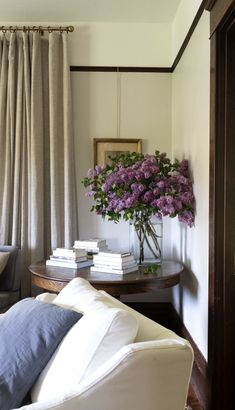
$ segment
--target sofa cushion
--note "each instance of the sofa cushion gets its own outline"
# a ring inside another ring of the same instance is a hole
[[[61,305],[72,308],[76,306],[80,311],[85,311],[87,305],[89,305],[90,301],[94,301],[94,296],[99,297],[99,292],[86,280],[80,277],[79,278],[75,278],[66,285],[60,292],[53,301],[53,303]]]
[[[175,334],[172,330],[167,329],[159,324],[148,318],[142,314],[114,298],[106,292],[100,289],[99,293],[107,300],[107,303],[111,304],[116,307],[123,308],[135,317],[138,323],[138,331],[136,337],[135,342],[138,342],[156,340],[168,338],[175,339]]]
[[[0,277],[0,290],[3,291],[19,291],[20,287],[21,270],[20,261],[20,256],[19,247],[15,246],[0,245],[0,252],[9,252],[10,254],[8,261]]]
[[[1,410],[5,410],[19,407],[22,401],[44,367],[52,355],[54,351],[68,330],[83,316],[77,312],[31,299],[24,299],[16,304],[10,309],[5,314],[1,315],[0,326],[0,388]]]
[[[162,326],[127,306],[104,291],[98,291],[86,280],[82,278],[75,278],[67,285],[53,301],[53,303],[60,303],[65,306],[72,307],[76,306],[78,311],[87,312],[90,310],[98,309],[100,303],[112,307],[120,308],[124,309],[136,319],[138,324],[138,332],[135,341],[138,342],[145,340],[153,340],[163,338],[174,338],[175,336],[174,332],[167,330]]]
[[[122,308],[134,316],[138,324],[138,331],[136,337],[135,342],[143,342],[141,341],[169,338],[175,338],[175,333],[167,329],[116,299],[109,294],[102,290],[98,291],[86,280],[82,278],[76,278],[71,281],[60,293],[59,295],[46,293],[39,295],[40,299],[50,302],[61,304],[70,308],[76,306],[77,310],[84,312],[94,309],[94,303],[96,303],[96,308],[99,300],[100,301],[108,306]]]
[[[116,307],[111,307],[103,302],[99,301],[99,304],[94,303],[85,313],[83,317],[67,334],[33,387],[31,391],[31,397],[33,402],[51,399],[57,396],[61,390],[65,393],[87,377],[108,360],[119,350],[124,346],[134,341],[138,328],[136,319],[130,314],[124,310]],[[93,290],[97,292],[87,281],[76,278],[68,284],[54,300],[71,307],[71,308],[80,310],[78,306],[73,304],[82,299],[91,300]],[[80,294],[75,295],[75,291],[79,288],[78,283],[81,284]]]
[[[8,261],[10,254],[10,252],[0,252],[0,276],[3,271]]]

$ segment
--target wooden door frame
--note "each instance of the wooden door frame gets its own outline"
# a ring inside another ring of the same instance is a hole
[[[212,0],[208,2],[207,9],[211,11],[210,20],[211,42],[211,79],[210,102],[210,163],[209,234],[209,322],[208,345],[208,365],[211,395],[209,408],[215,410],[232,409],[234,404],[230,402],[233,396],[234,372],[232,360],[228,353],[228,348],[235,340],[233,331],[226,324],[231,306],[231,296],[229,292],[229,275],[226,248],[227,240],[228,223],[226,219],[228,196],[227,187],[228,165],[226,159],[227,150],[226,145],[231,135],[227,136],[226,127],[227,116],[226,107],[227,96],[226,79],[226,49],[225,44],[227,23],[232,13],[235,13],[235,0]]]

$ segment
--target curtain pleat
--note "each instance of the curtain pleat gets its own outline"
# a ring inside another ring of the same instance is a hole
[[[48,257],[52,249],[60,246],[71,247],[77,236],[77,211],[76,206],[74,145],[71,112],[71,95],[66,33],[50,33],[48,38],[43,38],[36,32],[32,34],[24,33],[20,35],[11,32],[9,39],[4,36],[0,40],[0,190],[1,194],[0,209],[0,243],[19,245],[21,249],[22,269],[22,296],[30,295],[30,276],[27,268],[29,264]]]

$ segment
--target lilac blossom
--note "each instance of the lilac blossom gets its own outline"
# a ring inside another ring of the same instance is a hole
[[[93,210],[99,215],[108,216],[110,220],[117,222],[123,217],[125,220],[138,218],[139,219],[146,220],[153,215],[157,215],[159,219],[163,216],[178,217],[179,220],[192,227],[194,223],[194,208],[195,204],[192,181],[190,177],[188,160],[184,159],[180,162],[176,160],[172,163],[165,153],[161,153],[157,150],[154,155],[148,154],[128,153],[113,160],[113,164],[106,167],[97,166],[93,169],[89,169],[88,175],[83,182],[85,187],[90,188],[86,195],[93,198],[94,202]]]
[[[192,227],[194,224],[194,216],[192,212],[190,211],[184,210],[186,211],[181,212],[178,216],[179,221],[184,223],[188,225],[190,227]]]

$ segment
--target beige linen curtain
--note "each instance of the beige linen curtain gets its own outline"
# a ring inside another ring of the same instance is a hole
[[[19,34],[11,32],[10,37],[2,36],[0,44],[0,244],[11,244],[20,246],[21,250],[22,270],[22,292],[23,296],[30,294],[30,276],[27,268],[30,263],[47,257],[55,247],[71,247],[77,236],[77,221],[73,135],[72,128],[70,82],[67,46],[67,33],[50,33],[46,39],[36,32],[31,34],[25,33]]]

